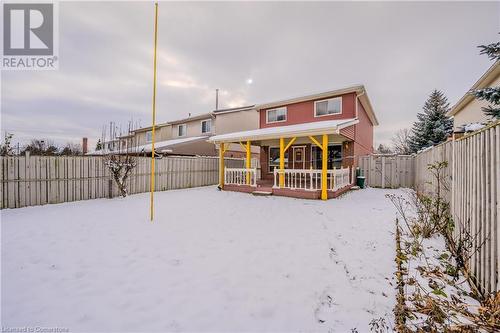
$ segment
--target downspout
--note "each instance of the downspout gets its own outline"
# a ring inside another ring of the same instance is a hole
[[[363,89],[362,93],[358,94],[356,94],[356,107],[355,105],[356,118],[358,118],[358,107],[359,97],[365,94],[365,90]]]
[[[354,169],[357,165],[357,163],[354,144],[356,143],[360,144],[357,141],[357,127],[355,124],[354,129],[354,138],[352,142],[353,145],[352,150],[352,165],[350,178],[351,176],[351,182],[354,178]],[[363,89],[361,93],[357,93],[356,96],[355,114],[355,118],[359,120],[358,107],[359,101],[359,97],[365,94],[365,90]]]

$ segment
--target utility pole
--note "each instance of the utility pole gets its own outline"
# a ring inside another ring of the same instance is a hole
[[[153,223],[154,215],[154,201],[155,179],[155,138],[156,116],[156,95],[157,67],[157,51],[158,29],[158,2],[155,2],[155,10],[154,33],[154,51],[153,74],[153,87],[152,110],[152,140],[151,167],[150,190],[150,219]]]
[[[219,90],[217,87],[216,92],[216,99],[215,106],[215,110],[218,110],[218,100]]]

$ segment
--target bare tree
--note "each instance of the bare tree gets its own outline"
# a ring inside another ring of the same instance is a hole
[[[74,156],[78,155],[82,155],[82,148],[80,144],[77,144],[69,143],[61,150],[60,155]]]
[[[13,139],[13,134],[5,132],[4,143],[2,144],[0,144],[0,156],[9,156],[14,155],[14,151],[11,145],[12,137]]]
[[[387,146],[383,144],[379,144],[378,148],[376,150],[377,153],[380,154],[392,154],[393,152],[390,147]]]
[[[408,128],[404,128],[397,131],[395,135],[391,138],[392,144],[395,152],[398,154],[408,155],[412,153],[410,146],[410,136],[411,132]]]
[[[126,185],[126,182],[131,172],[134,168],[136,166],[136,162],[134,157],[128,154],[121,155],[117,154],[111,154],[106,156],[105,164],[109,169],[112,175],[114,180],[117,185],[121,195],[124,197],[126,197],[128,193]]]
[[[22,150],[21,155],[23,155],[28,151],[29,151],[31,155],[53,156],[58,154],[58,148],[53,142],[49,140],[39,139],[32,139],[30,143],[24,147],[23,152]]]
[[[136,154],[136,148],[138,147],[132,145],[138,143],[130,138],[123,138],[121,126],[117,126],[115,122],[109,122],[109,140],[106,135],[106,127],[103,128],[102,138],[98,142],[96,149],[99,148],[108,153],[105,158],[105,163],[110,171],[115,182],[120,192],[121,196],[126,197],[128,193],[127,185],[126,182],[137,163],[136,159],[132,154]],[[131,134],[133,126],[129,123],[127,135]],[[106,146],[112,143],[112,147]]]

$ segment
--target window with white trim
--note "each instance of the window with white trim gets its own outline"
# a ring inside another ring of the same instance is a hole
[[[342,97],[335,97],[337,98],[326,99],[328,100],[315,101],[314,107],[315,113],[315,117],[323,116],[327,115],[340,114],[342,113]]]
[[[278,108],[266,110],[266,123],[283,122],[287,120],[287,108],[285,107],[282,107]]]
[[[147,131],[146,134],[146,142],[152,142],[152,131]]]
[[[210,133],[211,131],[211,119],[209,119],[201,121],[201,132],[204,133]]]
[[[280,157],[280,148],[278,147],[269,147],[268,153],[269,157],[269,172],[273,172],[275,168],[279,169]],[[285,153],[284,160],[285,168],[289,167],[288,166],[288,149]]]
[[[179,125],[178,126],[178,135],[179,137],[186,136],[187,128],[186,124],[181,124]]]

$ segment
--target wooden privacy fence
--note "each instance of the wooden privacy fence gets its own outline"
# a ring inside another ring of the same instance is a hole
[[[373,187],[390,188],[409,187],[413,187],[414,183],[414,157],[410,155],[371,155],[360,157],[359,164],[363,175],[365,176],[367,185]]]
[[[0,208],[16,208],[30,206],[100,198],[106,198],[118,196],[118,190],[105,163],[105,157],[99,156],[17,156],[13,157],[0,157]],[[155,191],[185,188],[218,184],[218,157],[180,157],[174,156],[155,160]],[[150,177],[151,159],[147,157],[136,157],[137,164],[127,181],[129,194],[141,193],[150,191]],[[243,167],[243,159],[225,158],[225,165],[229,167]]]
[[[444,185],[445,185],[442,194],[448,203],[451,201],[452,171],[453,157],[453,141],[448,141],[418,153],[415,157],[415,189],[418,191],[430,194],[435,192],[437,186],[435,178],[428,168],[429,165],[440,162],[447,162],[447,166],[442,170]]]
[[[377,155],[360,157],[360,166],[370,187],[412,187],[421,192],[429,194],[436,192],[436,179],[428,168],[430,164],[447,161],[448,165],[443,170],[445,188],[442,193],[444,197],[450,204],[450,212],[455,224],[454,237],[470,237],[473,241],[473,253],[468,264],[478,285],[483,292],[500,291],[499,261],[500,257],[500,227],[498,221],[500,213],[500,123],[498,122],[492,126],[453,141],[449,141],[425,150],[413,156],[385,156]]]
[[[500,213],[500,125],[498,122],[496,125],[469,136],[456,140],[453,145],[453,161],[451,169],[452,179],[451,202],[451,210],[455,225],[455,236],[464,235],[470,235],[473,240],[473,246],[478,249],[472,256],[469,262],[469,266],[479,286],[484,292],[500,291],[499,261],[500,257],[500,226],[498,222]]]

